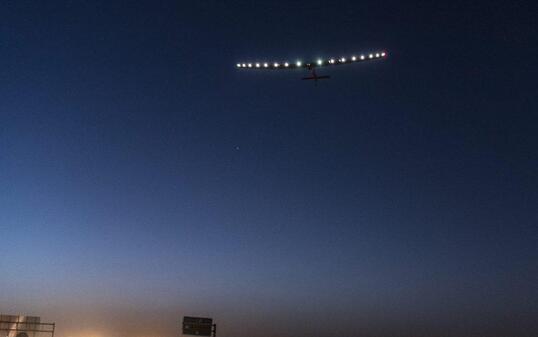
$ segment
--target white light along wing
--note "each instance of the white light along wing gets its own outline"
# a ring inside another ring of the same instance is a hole
[[[320,67],[342,65],[362,62],[386,58],[388,54],[384,51],[377,52],[362,54],[356,54],[344,57],[323,59],[317,59],[309,62],[305,62],[298,60],[293,62],[289,61],[285,61],[271,62],[267,61],[245,62],[236,63],[236,67],[240,69],[257,70],[280,70],[304,68],[309,69]]]

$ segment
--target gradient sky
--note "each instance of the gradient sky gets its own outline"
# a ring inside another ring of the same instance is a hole
[[[536,6],[524,1],[385,2],[381,1],[53,1],[3,0],[0,9],[0,312],[36,315],[57,323],[57,337],[179,337],[179,323],[183,314],[215,317],[221,337],[454,336],[538,336],[538,118]],[[236,61],[259,59],[310,59],[387,49],[388,60],[318,71],[333,78],[315,85],[298,80],[304,72],[248,72],[235,70]]]

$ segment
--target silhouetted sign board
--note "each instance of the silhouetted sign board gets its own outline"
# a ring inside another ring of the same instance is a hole
[[[193,317],[185,316],[183,319],[183,325],[182,330],[184,335],[210,336],[212,335],[213,320],[210,318]]]

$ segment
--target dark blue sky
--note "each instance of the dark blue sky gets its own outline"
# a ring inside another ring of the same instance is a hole
[[[0,230],[0,308],[1,312],[34,314],[58,323],[58,337],[177,337],[181,315],[206,315],[216,318],[221,337],[384,336],[538,336],[538,175],[536,6],[522,1],[378,2],[328,1],[43,1],[5,0],[0,5]],[[386,61],[319,70],[333,79],[315,85],[298,80],[304,72],[246,72],[235,69],[236,61],[256,59],[311,59],[384,49],[390,53]]]

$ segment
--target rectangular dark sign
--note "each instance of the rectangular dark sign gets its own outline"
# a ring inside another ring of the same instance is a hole
[[[185,316],[183,319],[183,325],[182,330],[184,335],[210,336],[212,335],[212,318],[193,317]]]

